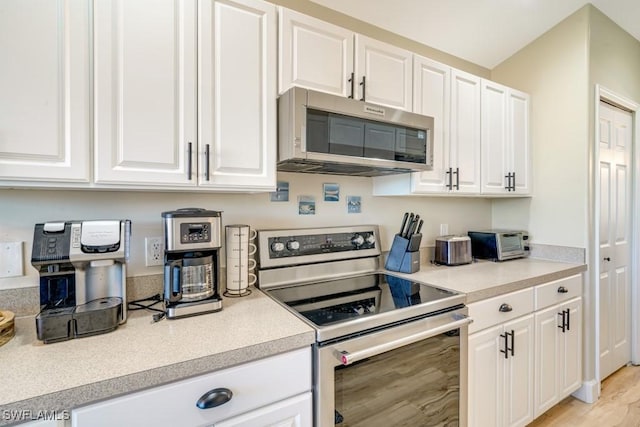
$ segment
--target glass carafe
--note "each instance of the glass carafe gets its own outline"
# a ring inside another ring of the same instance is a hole
[[[182,292],[182,301],[197,301],[208,298],[214,294],[213,261],[213,257],[211,255],[202,257],[186,258],[183,261],[181,282]]]

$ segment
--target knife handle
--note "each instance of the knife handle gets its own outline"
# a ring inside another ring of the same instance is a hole
[[[402,236],[408,219],[409,213],[407,212],[405,212],[401,225],[400,232],[398,233]]]

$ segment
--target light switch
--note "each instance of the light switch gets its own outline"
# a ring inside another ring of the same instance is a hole
[[[20,241],[16,242],[0,242],[0,278],[14,277],[23,276],[23,265],[22,246],[23,242]]]

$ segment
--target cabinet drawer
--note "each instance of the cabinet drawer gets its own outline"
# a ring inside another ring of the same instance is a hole
[[[230,418],[311,390],[311,351],[310,347],[204,375],[112,399],[73,410],[71,418],[73,427],[139,426],[143,425],[164,426],[198,426],[207,425]],[[219,406],[208,409],[199,409],[195,404],[201,396],[214,388],[228,388],[233,394],[231,400]]]
[[[541,285],[535,286],[535,310],[539,310],[564,301],[577,297],[582,295],[582,275],[576,275],[570,277],[554,281]],[[560,292],[561,287],[565,292]]]
[[[533,288],[529,288],[523,290],[510,293],[478,302],[472,303],[468,305],[469,315],[474,321],[469,326],[469,334],[473,333],[492,326],[521,316],[532,312],[534,308],[534,292]],[[505,311],[500,310],[503,305]]]

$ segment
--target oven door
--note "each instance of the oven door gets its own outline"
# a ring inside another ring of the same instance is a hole
[[[473,321],[466,316],[467,307],[413,321],[342,341],[316,344],[314,382],[316,387],[315,402],[315,417],[317,426],[367,427],[400,425],[413,426],[466,426],[466,387],[467,351],[466,347],[467,325]]]

